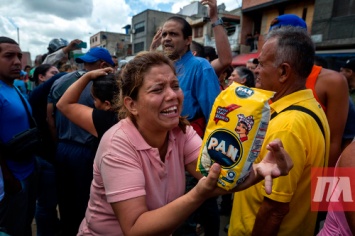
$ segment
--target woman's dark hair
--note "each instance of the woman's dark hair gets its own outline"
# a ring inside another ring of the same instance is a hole
[[[204,47],[203,45],[195,41],[192,41],[190,47],[191,51],[195,51],[196,53],[196,55],[194,55],[200,57],[205,58],[205,54]]]
[[[228,79],[231,75],[232,74],[234,69],[233,68],[230,64],[223,72],[224,73],[226,73],[226,79]]]
[[[109,101],[111,104],[111,109],[109,110],[117,111],[118,113],[117,98],[118,100],[119,90],[118,75],[112,73],[107,75],[96,78],[93,82],[91,89],[92,94],[98,99],[102,102]]]
[[[37,86],[39,83],[39,75],[41,75],[45,76],[47,72],[52,66],[51,64],[41,64],[41,65],[35,68],[32,78],[32,82],[33,80]]]
[[[143,51],[136,55],[134,59],[130,60],[124,68],[121,73],[121,77],[120,96],[118,104],[120,107],[120,118],[122,119],[128,117],[130,117],[133,122],[135,122],[135,118],[127,109],[124,105],[124,98],[129,97],[133,100],[137,100],[139,90],[143,84],[145,75],[155,66],[168,65],[176,76],[175,68],[172,61],[162,53],[157,51],[151,52]],[[189,124],[185,117],[180,117],[179,127],[185,132],[186,130],[186,125]]]
[[[235,68],[235,69],[238,74],[240,78],[246,78],[246,81],[244,85],[250,87],[255,87],[255,82],[254,73],[252,71],[245,67],[239,67]]]
[[[27,69],[31,69],[31,66],[30,65],[26,65],[24,68],[25,72]]]
[[[214,47],[210,46],[204,46],[204,51],[206,59],[208,56],[208,58],[210,62],[218,58],[218,56]]]

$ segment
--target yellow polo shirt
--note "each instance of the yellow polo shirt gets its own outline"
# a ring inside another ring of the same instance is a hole
[[[329,152],[329,140],[330,132],[326,116],[321,107],[315,99],[311,90],[305,89],[288,95],[271,104],[271,112],[280,112],[291,105],[296,105],[305,107],[314,112],[320,119],[325,131],[325,139],[315,120],[308,114],[301,111],[293,110],[285,111],[279,114],[273,119],[270,122],[260,154],[255,163],[260,162],[267,152],[266,145],[271,141],[278,138],[282,141],[284,148],[292,158],[294,165],[288,176],[279,177],[273,181],[272,193],[268,195],[265,193],[263,181],[243,191],[235,193],[234,198],[233,207],[228,234],[232,236],[239,235],[250,235],[252,231],[257,213],[265,196],[275,201],[290,203],[290,211],[282,221],[278,235],[313,235],[314,232],[317,213],[310,210],[311,204],[311,167],[322,167],[327,164]]]

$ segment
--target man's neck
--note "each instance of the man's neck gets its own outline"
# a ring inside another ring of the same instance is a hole
[[[179,60],[183,57],[179,55],[171,55],[169,56],[168,56],[170,60],[172,60],[174,62],[180,61]]]
[[[302,90],[306,89],[305,85],[299,85],[301,84],[297,85],[295,85],[288,87],[285,88],[275,93],[274,97],[271,99],[273,103],[280,99],[288,95],[296,92]]]
[[[1,82],[2,81],[9,86],[12,87],[15,79],[9,78],[11,79],[0,78]]]
[[[177,62],[177,61],[181,60],[181,58],[190,50],[188,50],[184,51],[182,54],[176,55],[178,54],[174,55],[168,55],[168,56],[173,62]]]

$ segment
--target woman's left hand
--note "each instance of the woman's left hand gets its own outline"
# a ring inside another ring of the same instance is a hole
[[[107,68],[99,69],[87,72],[85,75],[89,77],[91,81],[92,80],[95,79],[99,77],[104,76],[110,73],[113,73],[114,71],[114,69],[110,67],[105,67]]]

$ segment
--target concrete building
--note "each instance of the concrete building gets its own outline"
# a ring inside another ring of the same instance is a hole
[[[347,59],[355,57],[355,2],[346,0],[315,0],[315,4],[313,17],[312,28],[311,32],[313,41],[315,42],[318,55],[326,59],[330,68],[337,70],[341,67],[342,63],[346,61]]]
[[[202,5],[200,1],[195,1],[181,9],[179,13],[188,16],[186,19],[189,22],[193,29],[193,40],[202,44],[206,46],[211,46],[215,47],[215,41],[213,32],[208,14],[208,9],[206,6]],[[240,32],[239,28],[240,22],[240,9],[237,9],[233,12],[229,12],[224,9],[226,9],[225,4],[222,4],[217,7],[219,17],[223,20],[224,24],[223,26],[226,30],[231,47],[232,52],[239,52],[240,50],[239,44]]]
[[[308,27],[308,31],[311,35],[316,47],[317,55],[325,57],[334,66],[333,69],[339,69],[335,61],[343,61],[351,57],[355,57],[355,3],[349,4],[349,0],[257,0],[242,0],[241,45],[241,53],[246,53],[250,51],[250,46],[247,42],[247,34],[255,35],[256,32],[260,34],[258,42],[259,50],[264,41],[262,36],[268,33],[271,21],[278,15],[287,14],[295,14],[305,20]]]
[[[132,55],[132,50],[131,46],[130,35],[128,34],[117,33],[104,31],[100,31],[90,37],[90,48],[93,47],[103,47],[107,49],[110,53],[111,55],[115,55],[119,58],[124,58],[128,56]]]
[[[176,15],[171,13],[153,10],[148,9],[132,17],[131,38],[132,42],[133,54],[136,54],[141,51],[145,51],[149,50],[152,40],[157,31],[169,17]]]
[[[32,66],[33,64],[31,60],[31,56],[30,52],[24,51],[22,51],[21,67],[21,69],[24,69],[25,66],[28,65]]]
[[[185,18],[190,24],[193,30],[193,40],[194,40],[206,46],[215,46],[214,36],[210,21],[208,17],[208,11],[207,7],[201,4],[200,1],[192,1],[189,5],[185,6],[176,14],[152,10],[146,10],[132,17],[132,28],[131,28],[133,52],[135,54],[144,50],[149,50],[150,45],[155,34],[158,28],[162,26],[165,21],[170,17],[175,15],[179,15]],[[239,51],[239,38],[240,30],[239,32],[240,16],[226,11],[225,10],[225,5],[222,4],[218,6],[219,15],[224,22],[224,27],[226,28],[232,51]],[[240,9],[234,12],[240,14]]]
[[[259,36],[258,38],[257,49],[260,49],[263,42],[263,35],[267,34],[269,30],[270,24],[273,19],[279,15],[286,14],[295,14],[299,16],[305,20],[308,26],[308,31],[311,32],[312,26],[313,17],[314,9],[314,0],[305,0],[301,1],[293,0],[242,0],[242,12],[241,35],[241,53],[246,53],[250,52],[250,43],[248,43],[248,35],[254,36],[258,34]]]

